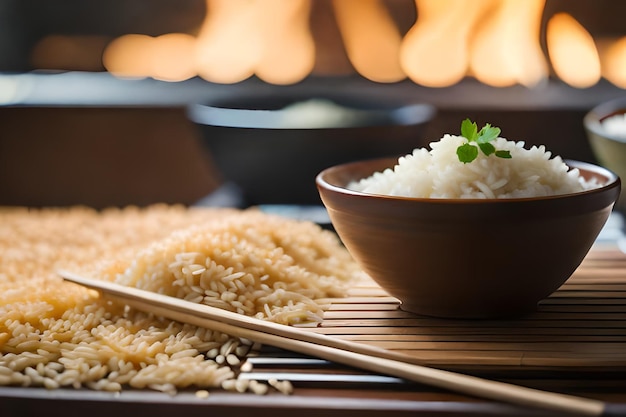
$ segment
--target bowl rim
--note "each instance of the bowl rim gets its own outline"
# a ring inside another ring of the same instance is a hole
[[[376,163],[386,161],[393,163],[397,162],[397,158],[390,157],[367,160],[357,161],[341,164],[326,168],[317,175],[315,179],[317,187],[340,194],[369,199],[395,201],[435,204],[476,205],[489,203],[494,204],[517,204],[527,202],[531,202],[568,199],[598,193],[616,187],[621,187],[621,179],[616,173],[604,167],[587,162],[572,160],[563,160],[572,169],[580,169],[607,177],[607,182],[598,187],[578,192],[533,197],[500,198],[492,199],[470,198],[432,198],[397,196],[360,192],[330,183],[326,180],[326,176],[332,171],[341,170],[365,163]]]
[[[229,97],[227,101],[214,100],[203,103],[190,103],[186,109],[187,117],[193,122],[201,125],[238,128],[280,130],[309,130],[342,129],[383,126],[417,126],[428,122],[434,118],[437,112],[435,106],[426,102],[396,98],[370,96],[355,94],[323,93],[299,94],[295,92],[290,94],[254,94]],[[288,109],[288,105],[307,102],[312,100],[327,101],[346,109],[354,116],[349,120],[330,123],[312,123],[305,117],[287,118],[288,111],[297,112],[299,109]],[[250,104],[262,101],[288,101],[287,105],[273,109],[264,109]],[[370,104],[371,107],[359,107],[364,104]],[[359,105],[344,104],[353,102]],[[236,102],[240,106],[232,106]]]
[[[598,104],[585,114],[583,118],[583,124],[586,129],[598,136],[619,142],[626,142],[626,137],[622,137],[608,133],[602,127],[602,121],[610,116],[619,114],[626,113],[626,97],[620,97]]]

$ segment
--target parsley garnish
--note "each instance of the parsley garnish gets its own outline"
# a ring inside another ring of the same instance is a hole
[[[497,157],[509,159],[512,157],[509,150],[497,150],[490,142],[496,139],[501,134],[501,129],[487,124],[479,131],[476,123],[468,119],[464,119],[461,125],[461,135],[468,141],[458,147],[456,152],[460,162],[465,163],[469,163],[478,157],[479,148],[486,156],[493,154]],[[471,142],[475,142],[477,146],[472,145]]]

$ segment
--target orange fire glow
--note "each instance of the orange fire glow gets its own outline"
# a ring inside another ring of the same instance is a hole
[[[159,36],[154,38],[146,35],[126,35],[117,39],[109,45],[102,58],[105,65],[112,74],[123,77],[144,77],[149,76],[156,79],[167,81],[183,81],[196,75],[195,67],[192,61],[192,53],[195,42],[195,38],[189,35],[173,33]]]
[[[388,12],[380,0],[335,0],[333,4],[335,13],[347,53],[351,63],[362,76],[376,82],[397,82],[407,77],[400,66],[399,55],[402,37],[399,31]]]
[[[219,83],[234,83],[245,79],[255,74],[265,81],[275,84],[290,84],[300,81],[311,72],[315,59],[315,45],[306,25],[310,8],[310,0],[266,0],[261,2],[245,0],[207,0],[207,17],[198,36],[195,56],[198,74],[207,80]]]
[[[152,49],[153,53],[150,61],[153,77],[157,79],[168,81],[182,81],[191,78],[196,75],[195,64],[193,60],[193,55],[195,47],[195,37],[187,34],[177,33],[172,33],[159,36],[153,39]]]
[[[263,0],[264,11],[261,15],[259,33],[263,41],[263,52],[255,68],[255,72],[257,76],[267,82],[275,84],[293,84],[303,79],[312,71],[315,61],[315,44],[308,27],[308,21],[311,5],[309,0]]]
[[[554,70],[561,80],[575,87],[582,88],[589,87],[597,83],[601,77],[600,59],[593,38],[573,17],[565,13],[560,13],[553,16],[548,23],[546,37],[548,50]]]
[[[550,17],[546,31],[548,55],[543,54],[540,41],[542,17],[547,0],[415,0],[417,19],[407,33],[402,34],[383,0],[332,0],[332,8],[347,57],[357,73],[370,80],[383,83],[395,82],[408,78],[418,84],[430,87],[444,87],[452,85],[467,77],[474,77],[484,84],[501,87],[517,84],[533,87],[548,78],[550,66],[561,80],[576,88],[586,88],[595,84],[603,77],[621,88],[626,88],[626,38],[612,40],[600,48],[584,27],[568,14],[560,13]],[[126,77],[151,77],[163,80],[178,81],[198,76],[212,82],[227,84],[241,81],[254,75],[271,84],[294,84],[314,72],[316,47],[311,32],[311,0],[207,0],[207,15],[197,35],[171,34],[154,38],[143,35],[127,35],[110,42],[103,56],[105,68],[113,74]]]
[[[603,75],[606,79],[618,87],[626,89],[626,36],[619,39],[609,42],[607,48],[601,56],[601,60]]]
[[[290,84],[299,81],[307,76],[313,68],[315,52],[315,45],[309,32],[307,23],[310,7],[310,0],[267,0],[261,1],[239,0],[207,0],[207,18],[197,38],[196,61],[198,74],[207,80],[220,83],[231,83],[240,81],[255,74],[265,81],[276,84]]]
[[[485,84],[501,87],[513,85],[517,83],[531,87],[537,84],[546,78],[548,74],[548,68],[546,60],[540,47],[539,38],[542,14],[545,4],[545,0],[502,0],[487,19],[482,20],[482,24],[478,25],[477,30],[470,47],[470,67],[472,75]]]
[[[259,58],[261,46],[259,38],[255,32],[258,11],[245,0],[207,0],[207,16],[198,36],[195,57],[198,74],[205,79],[218,83],[234,83],[250,77],[254,72],[254,67]]]
[[[137,34],[128,34],[116,39],[108,45],[103,55],[103,63],[109,72],[120,77],[137,77],[141,78],[151,75],[150,57],[152,44],[150,36]]]
[[[480,0],[472,1],[470,6],[465,0],[415,0],[419,18],[404,38],[400,58],[402,67],[410,79],[419,84],[432,87],[442,87],[451,85],[458,82],[467,75],[469,56],[469,43],[470,35],[478,19],[494,6],[494,0]]]

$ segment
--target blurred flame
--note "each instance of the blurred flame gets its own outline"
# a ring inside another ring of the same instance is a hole
[[[603,75],[608,81],[621,88],[626,88],[626,36],[625,36],[610,44],[602,56],[602,69]]]
[[[539,43],[539,38],[542,15],[546,0],[502,0],[487,20],[483,20],[477,30],[471,46],[470,66],[472,73],[477,79],[486,84],[499,87],[510,86],[518,83],[530,87],[534,86],[547,77],[548,73],[548,67]]]
[[[601,77],[600,59],[593,39],[583,26],[567,13],[558,13],[548,21],[546,36],[548,51],[555,72],[559,78],[572,86],[579,88],[589,87],[597,83]]]
[[[397,82],[407,77],[400,66],[399,54],[402,37],[389,13],[380,0],[334,0],[333,4],[336,18],[350,62],[359,73],[366,78],[378,82]]]
[[[260,10],[258,2],[247,0],[207,0],[207,16],[198,35],[195,57],[198,74],[206,80],[218,83],[234,83],[245,79],[253,75],[255,66],[259,60],[261,49],[261,40],[256,31],[257,14]]]
[[[196,61],[198,74],[209,81],[221,83],[234,83],[245,79],[255,74],[267,82],[277,84],[292,84],[306,77],[314,66],[315,46],[308,28],[308,20],[310,8],[310,0],[207,0],[208,15],[198,36],[196,51]]]
[[[310,0],[262,0],[263,12],[259,14],[259,35],[263,39],[262,54],[255,68],[257,76],[267,82],[275,84],[293,84],[305,78],[312,70],[315,63],[315,45],[308,26],[308,22],[311,5]]]
[[[471,32],[480,17],[494,5],[494,0],[475,0],[470,3],[464,0],[415,0],[419,16],[415,24],[406,35],[403,41],[400,53],[400,60],[402,67],[410,79],[419,84],[432,87],[442,87],[451,85],[459,81],[466,76],[469,62],[469,41]]]
[[[566,83],[579,88],[591,87],[603,77],[621,88],[626,88],[626,37],[597,45],[587,30],[568,14],[560,13],[551,17],[546,28],[547,56],[543,53],[540,42],[542,17],[547,0],[414,0],[418,18],[403,37],[383,0],[331,0],[332,8],[348,59],[359,74],[375,82],[395,82],[408,78],[420,85],[431,87],[447,87],[471,75],[484,84],[501,87],[517,84],[533,87],[548,77],[550,63],[556,75]],[[111,42],[102,57],[106,69],[117,76],[130,77],[150,77],[170,81],[179,81],[198,76],[212,82],[227,84],[239,82],[254,75],[271,84],[293,85],[311,74],[314,68],[316,49],[310,26],[312,0],[206,0],[207,14],[197,36],[182,34],[168,34],[157,37],[142,35],[125,35]],[[68,40],[51,38],[37,50],[40,56],[53,47],[58,51]]]
[[[120,37],[111,42],[107,47],[103,55],[103,63],[106,69],[114,75],[120,77],[135,77],[142,78],[147,76],[151,73],[150,54],[151,56],[152,39],[150,36],[139,34],[129,34]]]
[[[153,44],[151,48],[152,54],[150,58],[151,72],[153,78],[168,81],[182,81],[194,77],[196,74],[195,64],[193,58],[193,54],[196,42],[194,37],[188,34],[176,33],[172,33],[159,36],[153,39]]]
[[[123,36],[110,43],[103,56],[103,62],[108,71],[119,77],[136,77],[140,78],[150,76],[156,79],[167,81],[183,81],[196,75],[192,57],[193,48],[195,44],[195,38],[186,34],[173,33],[154,37],[145,35],[133,34]]]

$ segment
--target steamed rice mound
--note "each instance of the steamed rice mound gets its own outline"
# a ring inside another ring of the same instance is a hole
[[[438,141],[430,144],[431,151],[425,148],[415,149],[412,153],[399,158],[395,166],[348,185],[349,189],[366,193],[417,198],[476,199],[522,198],[547,196],[579,192],[596,187],[596,182],[588,182],[580,176],[577,169],[570,169],[558,155],[552,158],[552,154],[542,146],[534,146],[529,149],[524,148],[524,142],[516,142],[500,137],[491,142],[497,150],[509,150],[512,158],[508,159],[484,155],[481,151],[474,161],[465,164],[460,162],[456,154],[456,149],[467,141],[464,137],[446,134]]]

